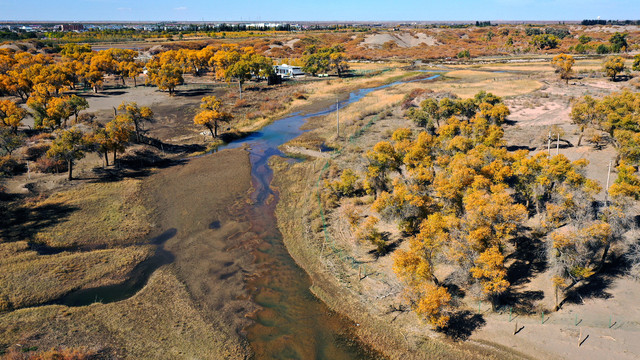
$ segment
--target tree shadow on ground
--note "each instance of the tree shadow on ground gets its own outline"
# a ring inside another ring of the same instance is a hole
[[[185,163],[188,160],[182,159],[167,159],[148,149],[133,150],[133,153],[124,156],[118,160],[115,166],[107,168],[103,167],[97,167],[93,169],[93,173],[98,177],[98,182],[110,182],[119,181],[126,178],[143,178],[152,174],[151,168],[162,169]]]
[[[22,240],[32,240],[36,234],[45,229],[53,226],[64,221],[75,211],[79,209],[78,207],[61,204],[45,204],[36,207],[21,205],[3,207],[3,216],[0,217],[0,237],[5,241],[10,242]]]
[[[514,152],[518,150],[523,150],[532,151],[536,150],[536,146],[532,147],[523,145],[511,145],[506,147],[507,151],[512,152]]]
[[[514,239],[515,251],[508,256],[506,260],[514,260],[507,270],[507,279],[512,286],[516,286],[523,285],[530,282],[533,277],[547,270],[548,264],[545,252],[545,245],[539,238],[533,237],[520,237]]]
[[[517,289],[509,288],[509,290],[503,294],[498,299],[501,305],[506,306],[511,306],[513,310],[518,313],[531,314],[537,312],[537,306],[536,302],[542,300],[544,297],[544,292],[540,290],[536,290],[518,291]]]
[[[166,143],[158,139],[152,138],[153,137],[142,136],[141,143],[149,145],[154,147],[157,149],[170,154],[177,154],[188,153],[201,152],[207,149],[205,146],[200,144],[182,144],[184,145]]]
[[[462,340],[467,340],[472,333],[486,324],[486,322],[482,315],[471,312],[467,310],[459,311],[451,315],[447,327],[440,329],[443,333],[452,339],[457,341]]]
[[[377,249],[370,250],[369,253],[373,255],[377,259],[385,256],[395,251],[399,247],[403,240],[403,238],[401,237],[391,242],[389,240],[391,234],[388,232],[381,232],[382,239],[385,244],[380,251]]]
[[[184,97],[200,97],[208,95],[212,95],[213,89],[207,88],[200,88],[198,89],[186,89],[176,90],[174,94],[175,96]]]
[[[584,299],[608,299],[612,297],[611,293],[607,291],[612,285],[615,280],[625,275],[630,267],[628,261],[621,255],[612,254],[601,270],[595,274],[579,283],[566,292],[565,299],[561,302],[560,306],[565,303],[582,304]]]
[[[515,251],[508,256],[506,260],[513,260],[512,264],[507,268],[507,279],[511,285],[506,293],[502,294],[498,299],[500,304],[510,306],[515,310],[522,313],[530,313],[535,311],[536,306],[535,302],[544,299],[544,293],[541,291],[522,291],[521,288],[530,282],[532,278],[547,270],[548,264],[546,256],[544,243],[537,237],[532,236],[530,237],[522,237],[516,238],[512,241],[515,246]]]

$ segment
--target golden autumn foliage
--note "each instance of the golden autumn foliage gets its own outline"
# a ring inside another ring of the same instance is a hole
[[[481,284],[483,292],[496,306],[501,300],[501,295],[510,289],[505,260],[513,249],[513,240],[525,230],[525,222],[535,216],[542,230],[550,233],[548,242],[557,284],[578,281],[592,275],[603,261],[616,235],[610,221],[613,215],[599,219],[593,213],[594,198],[601,190],[601,185],[585,176],[586,159],[571,161],[564,155],[550,156],[543,152],[532,154],[524,150],[509,152],[504,146],[502,125],[510,112],[498,97],[482,92],[472,99],[462,100],[446,98],[438,102],[432,99],[423,101],[419,110],[433,124],[433,128],[418,133],[406,128],[397,129],[388,141],[380,141],[367,154],[366,185],[378,194],[370,209],[386,221],[394,221],[408,243],[408,247],[397,250],[394,255],[394,272],[406,285],[414,308],[436,327],[442,327],[448,318],[444,309],[450,306],[448,295],[435,274],[441,265],[454,266],[457,285],[468,286],[474,278]],[[634,186],[640,184],[633,167],[621,167],[619,185],[612,188],[613,193],[634,193]],[[364,234],[373,234],[377,218],[372,217],[356,235],[365,239]],[[595,121],[589,115],[575,114],[576,121],[588,123]]]
[[[117,109],[124,112],[123,116],[130,120],[134,125],[136,138],[139,143],[141,139],[141,133],[143,129],[143,123],[146,122],[152,121],[154,115],[152,110],[146,106],[139,107],[136,102],[129,102],[123,101],[118,107]]]
[[[386,248],[386,242],[384,238],[382,233],[377,229],[377,224],[379,223],[379,219],[373,216],[369,216],[356,232],[356,237],[359,241],[372,244],[376,247],[376,251],[380,254],[384,253]]]
[[[20,107],[14,102],[10,100],[0,100],[0,126],[10,127],[14,133],[16,132],[18,127],[22,125],[22,121],[26,115],[26,111]]]
[[[588,128],[601,133],[594,133],[607,143],[612,143],[618,150],[620,158],[633,165],[638,165],[640,161],[640,93],[624,90],[606,96],[600,99],[596,99],[586,96],[576,101],[573,105],[571,113],[572,120],[581,127],[581,132]],[[596,141],[597,145],[601,141]]]
[[[214,96],[207,96],[202,98],[200,108],[202,109],[194,118],[194,123],[205,127],[210,130],[212,137],[217,137],[217,132],[218,128],[222,122],[229,122],[233,117],[230,113],[222,111],[222,102]]]
[[[434,328],[439,329],[445,328],[449,324],[450,317],[447,312],[447,309],[451,301],[451,296],[444,287],[426,283],[420,289],[416,289],[418,299],[414,309],[418,315],[425,317],[427,320]]]
[[[565,54],[559,54],[554,57],[551,62],[552,66],[556,69],[556,72],[559,73],[561,79],[565,80],[568,85],[568,79],[570,79],[573,72],[572,68],[575,62],[575,60],[572,55]]]
[[[606,59],[603,65],[603,70],[606,75],[612,79],[610,80],[615,80],[617,74],[621,73],[625,68],[624,59],[619,56],[611,56]]]
[[[609,193],[613,199],[619,199],[628,198],[636,200],[640,199],[640,176],[638,176],[635,168],[624,161],[622,161],[617,168],[618,175],[616,181],[609,189]]]
[[[499,295],[507,290],[510,284],[506,279],[507,272],[504,265],[504,257],[498,247],[499,246],[492,246],[481,253],[475,261],[475,266],[470,269],[470,272],[472,277],[480,280],[483,287],[483,291],[487,294],[491,296]]]
[[[349,169],[345,169],[341,174],[340,179],[331,182],[325,181],[325,186],[329,188],[339,197],[350,197],[356,194],[358,190],[358,181],[359,179],[357,175],[353,170]]]

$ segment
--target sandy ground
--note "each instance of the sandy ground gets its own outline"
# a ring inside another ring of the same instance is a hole
[[[366,36],[361,45],[366,47],[373,48],[379,47],[390,41],[394,43],[399,47],[404,48],[408,48],[418,46],[422,44],[425,44],[429,46],[437,45],[438,43],[436,39],[424,33],[417,33],[413,35],[407,32],[400,33],[389,33],[371,34]]]
[[[594,298],[585,299],[583,304],[567,304],[557,313],[547,314],[543,325],[541,316],[533,317],[515,317],[509,322],[508,313],[496,314],[485,313],[488,324],[470,338],[474,340],[480,339],[500,343],[516,350],[526,352],[540,359],[638,359],[640,355],[640,319],[640,310],[637,305],[637,300],[640,296],[640,284],[630,279],[619,278],[614,280],[613,284]],[[516,324],[518,329],[523,328],[517,335],[513,335]]]

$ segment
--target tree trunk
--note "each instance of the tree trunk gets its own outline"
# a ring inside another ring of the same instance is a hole
[[[136,140],[139,144],[140,142],[140,132],[139,125],[138,121],[134,121],[136,137]]]
[[[212,138],[215,138],[216,137],[213,130],[213,127],[209,127],[210,133],[211,131]]]
[[[93,88],[94,93],[98,93],[97,85],[94,85]]]
[[[73,162],[72,160],[68,160],[68,180],[71,181],[72,181]]]
[[[238,81],[239,87],[240,100],[241,98],[242,100],[242,81],[240,80]]]
[[[583,138],[584,134],[584,130],[585,130],[583,126],[581,129],[581,131],[578,141],[577,146],[579,147],[581,144],[581,142]]]
[[[117,155],[117,150],[114,150],[113,155],[113,162],[114,166],[116,165]]]
[[[80,113],[76,112],[74,113],[75,115],[75,124],[79,123],[78,122],[78,114]]]
[[[436,276],[432,274],[431,277],[432,275],[432,279],[434,283],[436,286],[440,286],[440,283]]]
[[[105,150],[104,155],[105,167],[108,167],[109,166],[108,157],[108,152],[106,151]]]
[[[214,124],[214,129],[215,137],[217,137],[218,125],[217,120]]]
[[[134,76],[132,77],[134,82],[134,87],[137,87],[136,77]]]
[[[607,241],[603,253],[598,270],[598,271],[602,269],[604,267],[606,260],[606,258],[610,249],[610,243],[611,242]]]

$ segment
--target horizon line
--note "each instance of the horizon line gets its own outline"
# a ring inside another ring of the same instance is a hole
[[[583,19],[577,20],[573,19],[555,20],[550,19],[544,20],[535,20],[531,19],[525,20],[484,19],[468,20],[172,20],[168,19],[160,20],[64,20],[28,20],[24,19],[20,20],[6,20],[0,19],[0,23],[40,23],[59,22],[82,23],[149,23],[166,22],[189,23],[223,23],[227,22],[236,23],[267,23],[269,22],[278,23],[361,23],[365,24],[372,23],[396,23],[400,22],[423,23],[461,23],[488,22],[504,23],[551,22],[580,22],[586,20],[619,21],[640,21],[640,19]]]

